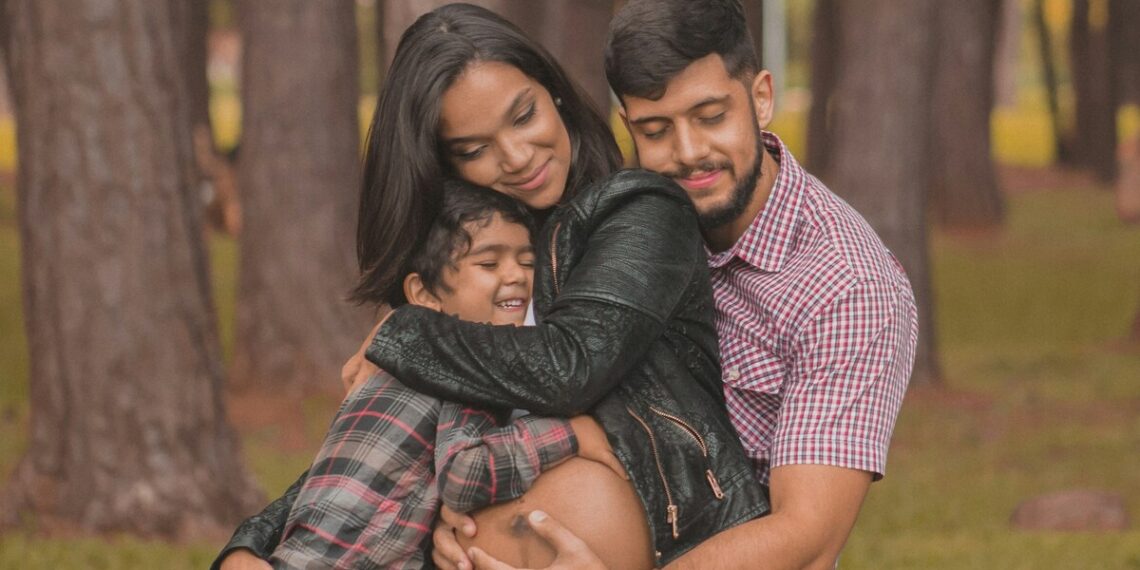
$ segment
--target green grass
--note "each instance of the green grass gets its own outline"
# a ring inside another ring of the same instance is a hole
[[[1047,188],[1010,195],[1008,224],[998,233],[981,237],[933,234],[931,243],[939,341],[947,385],[942,390],[911,390],[898,421],[886,479],[875,484],[843,559],[843,569],[918,568],[1140,568],[1140,530],[1111,534],[1028,533],[1011,531],[1007,522],[1015,505],[1034,494],[1075,487],[1104,489],[1125,496],[1134,519],[1140,512],[1140,349],[1125,349],[1120,342],[1140,302],[1140,228],[1124,228],[1114,218],[1111,194],[1097,188]],[[218,544],[178,545],[130,538],[86,539],[44,538],[21,531],[0,535],[0,568],[202,568],[209,562]],[[0,476],[6,476],[23,450],[27,421],[27,358],[22,323],[14,191],[0,185],[0,432]],[[242,436],[247,463],[269,495],[281,491],[307,463],[315,449],[281,446],[284,425],[246,429]],[[213,276],[226,358],[232,351],[237,248],[231,239],[213,239],[211,245]],[[313,399],[297,408],[309,438],[319,437],[327,425],[331,403]],[[795,148],[802,147],[802,130],[795,130],[795,118],[778,117],[778,132]]]

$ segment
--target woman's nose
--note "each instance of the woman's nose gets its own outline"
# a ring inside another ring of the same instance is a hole
[[[502,155],[501,162],[503,170],[509,173],[523,173],[530,163],[534,153],[534,149],[533,145],[526,141],[513,137],[504,137],[500,145]]]

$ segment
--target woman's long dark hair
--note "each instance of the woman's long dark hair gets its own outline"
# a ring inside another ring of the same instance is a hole
[[[562,99],[558,109],[570,137],[572,156],[563,201],[572,197],[582,187],[615,171],[621,164],[620,152],[604,119],[545,49],[503,18],[483,8],[466,4],[449,4],[423,15],[403,33],[379,98],[366,143],[357,234],[357,252],[361,278],[351,297],[358,302],[405,304],[401,280],[408,270],[409,256],[423,240],[442,203],[442,180],[451,170],[442,157],[437,134],[442,96],[472,61],[494,61],[512,65],[544,86],[552,96]]]

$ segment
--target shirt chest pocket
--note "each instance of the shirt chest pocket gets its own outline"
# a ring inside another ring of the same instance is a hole
[[[781,392],[785,369],[783,361],[769,349],[732,335],[725,335],[720,341],[723,380],[726,385],[739,390],[777,395]]]

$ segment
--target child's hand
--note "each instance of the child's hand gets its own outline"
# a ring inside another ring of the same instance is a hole
[[[628,480],[628,476],[619,460],[615,456],[606,436],[599,424],[591,416],[581,415],[570,419],[570,423],[578,440],[578,456],[582,458],[597,462],[609,468],[623,479]]]
[[[373,375],[381,370],[365,358],[365,353],[379,329],[391,314],[388,310],[366,338],[359,349],[342,367],[341,376],[342,384],[348,394],[365,382]]]

